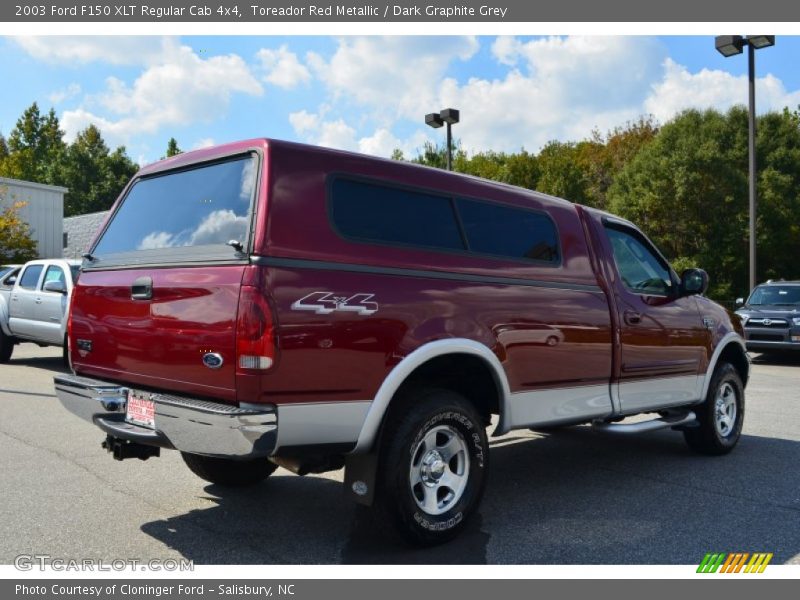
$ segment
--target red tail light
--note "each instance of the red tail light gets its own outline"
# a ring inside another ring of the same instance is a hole
[[[256,370],[267,370],[274,364],[276,357],[276,350],[273,315],[268,302],[258,287],[244,285],[240,291],[236,334],[237,372],[247,373]]]

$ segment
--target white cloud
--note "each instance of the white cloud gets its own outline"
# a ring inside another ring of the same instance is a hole
[[[161,60],[165,54],[170,54],[180,48],[177,39],[170,37],[142,36],[19,36],[11,38],[29,54],[36,59],[53,64],[69,65],[102,62],[118,65],[130,65],[149,64]]]
[[[383,125],[389,125],[399,117],[415,119],[435,105],[437,85],[453,61],[466,61],[477,52],[479,46],[475,37],[425,37],[389,36],[385,37],[355,37],[339,38],[337,51],[327,60],[315,53],[308,53],[307,61],[316,75],[326,86],[335,101],[340,102],[348,100],[371,111],[369,117]]]
[[[303,110],[289,114],[289,121],[296,133],[309,142],[320,146],[352,151],[358,149],[358,142],[356,136],[356,130],[343,119],[324,120],[324,111],[316,114]]]
[[[291,89],[301,84],[308,84],[311,79],[311,75],[307,67],[300,62],[296,54],[288,50],[285,44],[276,50],[268,49],[262,49],[256,54],[265,73],[263,80],[284,89]]]
[[[209,137],[207,138],[203,138],[199,140],[192,145],[192,150],[207,148],[215,145],[215,140]]]
[[[47,97],[52,104],[59,104],[80,94],[81,90],[81,86],[76,83],[72,83],[65,88],[53,92]]]
[[[157,63],[150,66],[130,85],[114,77],[106,79],[106,91],[89,99],[115,117],[104,116],[84,107],[62,113],[62,123],[68,139],[72,139],[78,131],[91,123],[96,124],[112,144],[125,143],[135,134],[152,134],[164,127],[182,126],[199,122],[211,122],[226,111],[233,95],[239,93],[254,96],[263,95],[263,89],[241,57],[234,54],[201,58],[187,46],[181,46]]]
[[[644,103],[644,110],[664,122],[682,110],[690,108],[714,108],[725,110],[736,104],[745,104],[747,100],[747,89],[748,81],[746,76],[735,76],[725,71],[704,69],[696,73],[689,72],[687,68],[669,58],[664,61],[664,78],[654,85],[651,94]],[[770,74],[756,80],[758,112],[781,110],[785,107],[795,108],[800,102],[800,89],[790,93],[785,87],[782,81]]]

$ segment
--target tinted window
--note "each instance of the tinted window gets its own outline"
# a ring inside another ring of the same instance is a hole
[[[37,285],[40,275],[43,269],[43,265],[33,265],[26,268],[21,276],[20,287],[27,289],[35,289]]]
[[[66,287],[66,283],[64,271],[60,267],[56,266],[49,266],[45,274],[44,280],[42,284],[42,288],[43,290],[46,283],[53,281],[58,281],[62,283]]]
[[[256,158],[248,157],[140,180],[133,186],[93,251],[96,256],[139,250],[220,244],[233,240],[245,243],[249,224],[249,211],[255,180]]]
[[[450,198],[343,179],[338,179],[333,182],[331,206],[333,222],[342,234],[349,237],[373,241],[452,249],[465,249]]]
[[[5,272],[2,276],[2,280],[0,280],[0,287],[5,288],[9,288],[13,287],[20,269],[18,268],[11,268]]]
[[[643,243],[634,233],[614,228],[606,228],[612,246],[615,262],[620,275],[625,286],[635,293],[654,295],[669,295],[672,290],[672,282],[670,272],[653,250]]]
[[[555,226],[546,215],[530,211],[491,203],[460,199],[457,203],[458,210],[465,232],[470,250],[476,252],[514,258],[521,258],[553,262],[558,262],[559,256]]]

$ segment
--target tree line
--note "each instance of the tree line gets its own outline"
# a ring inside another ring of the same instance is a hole
[[[693,265],[704,268],[710,274],[710,297],[725,301],[747,294],[748,251],[748,120],[746,108],[737,105],[726,112],[686,110],[662,126],[646,116],[603,134],[596,131],[587,139],[577,142],[549,141],[537,155],[523,150],[513,153],[487,151],[468,156],[458,144],[454,153],[453,170],[525,187],[617,214],[636,223],[659,247],[678,272]],[[757,215],[758,279],[800,279],[800,185],[800,113],[786,109],[757,117],[758,210]],[[410,161],[445,169],[446,151],[443,145],[428,144]],[[406,160],[398,149],[392,158]]]
[[[484,151],[469,155],[457,143],[453,163],[455,171],[528,188],[615,213],[636,223],[653,239],[678,271],[694,265],[707,269],[711,278],[710,297],[725,300],[747,293],[748,194],[747,181],[747,110],[736,106],[726,112],[686,110],[663,125],[646,116],[605,133],[595,131],[584,141],[550,141],[537,153]],[[65,199],[65,216],[107,210],[138,168],[122,145],[111,152],[97,127],[90,125],[67,145],[54,110],[41,114],[36,102],[26,109],[7,139],[0,135],[0,176],[68,187]],[[794,258],[800,255],[800,113],[786,109],[757,117],[758,199],[757,239],[759,280],[771,278],[800,279],[800,265]],[[391,157],[445,169],[446,149],[441,145],[427,143],[410,159],[397,149]],[[182,152],[175,138],[168,140],[166,157]]]

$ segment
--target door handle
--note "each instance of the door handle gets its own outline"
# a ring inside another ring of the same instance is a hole
[[[636,311],[630,310],[625,310],[623,314],[624,320],[627,324],[631,325],[640,323],[642,319],[642,315]]]
[[[144,276],[136,279],[131,286],[131,298],[134,300],[148,300],[152,299],[152,278],[148,276]]]

